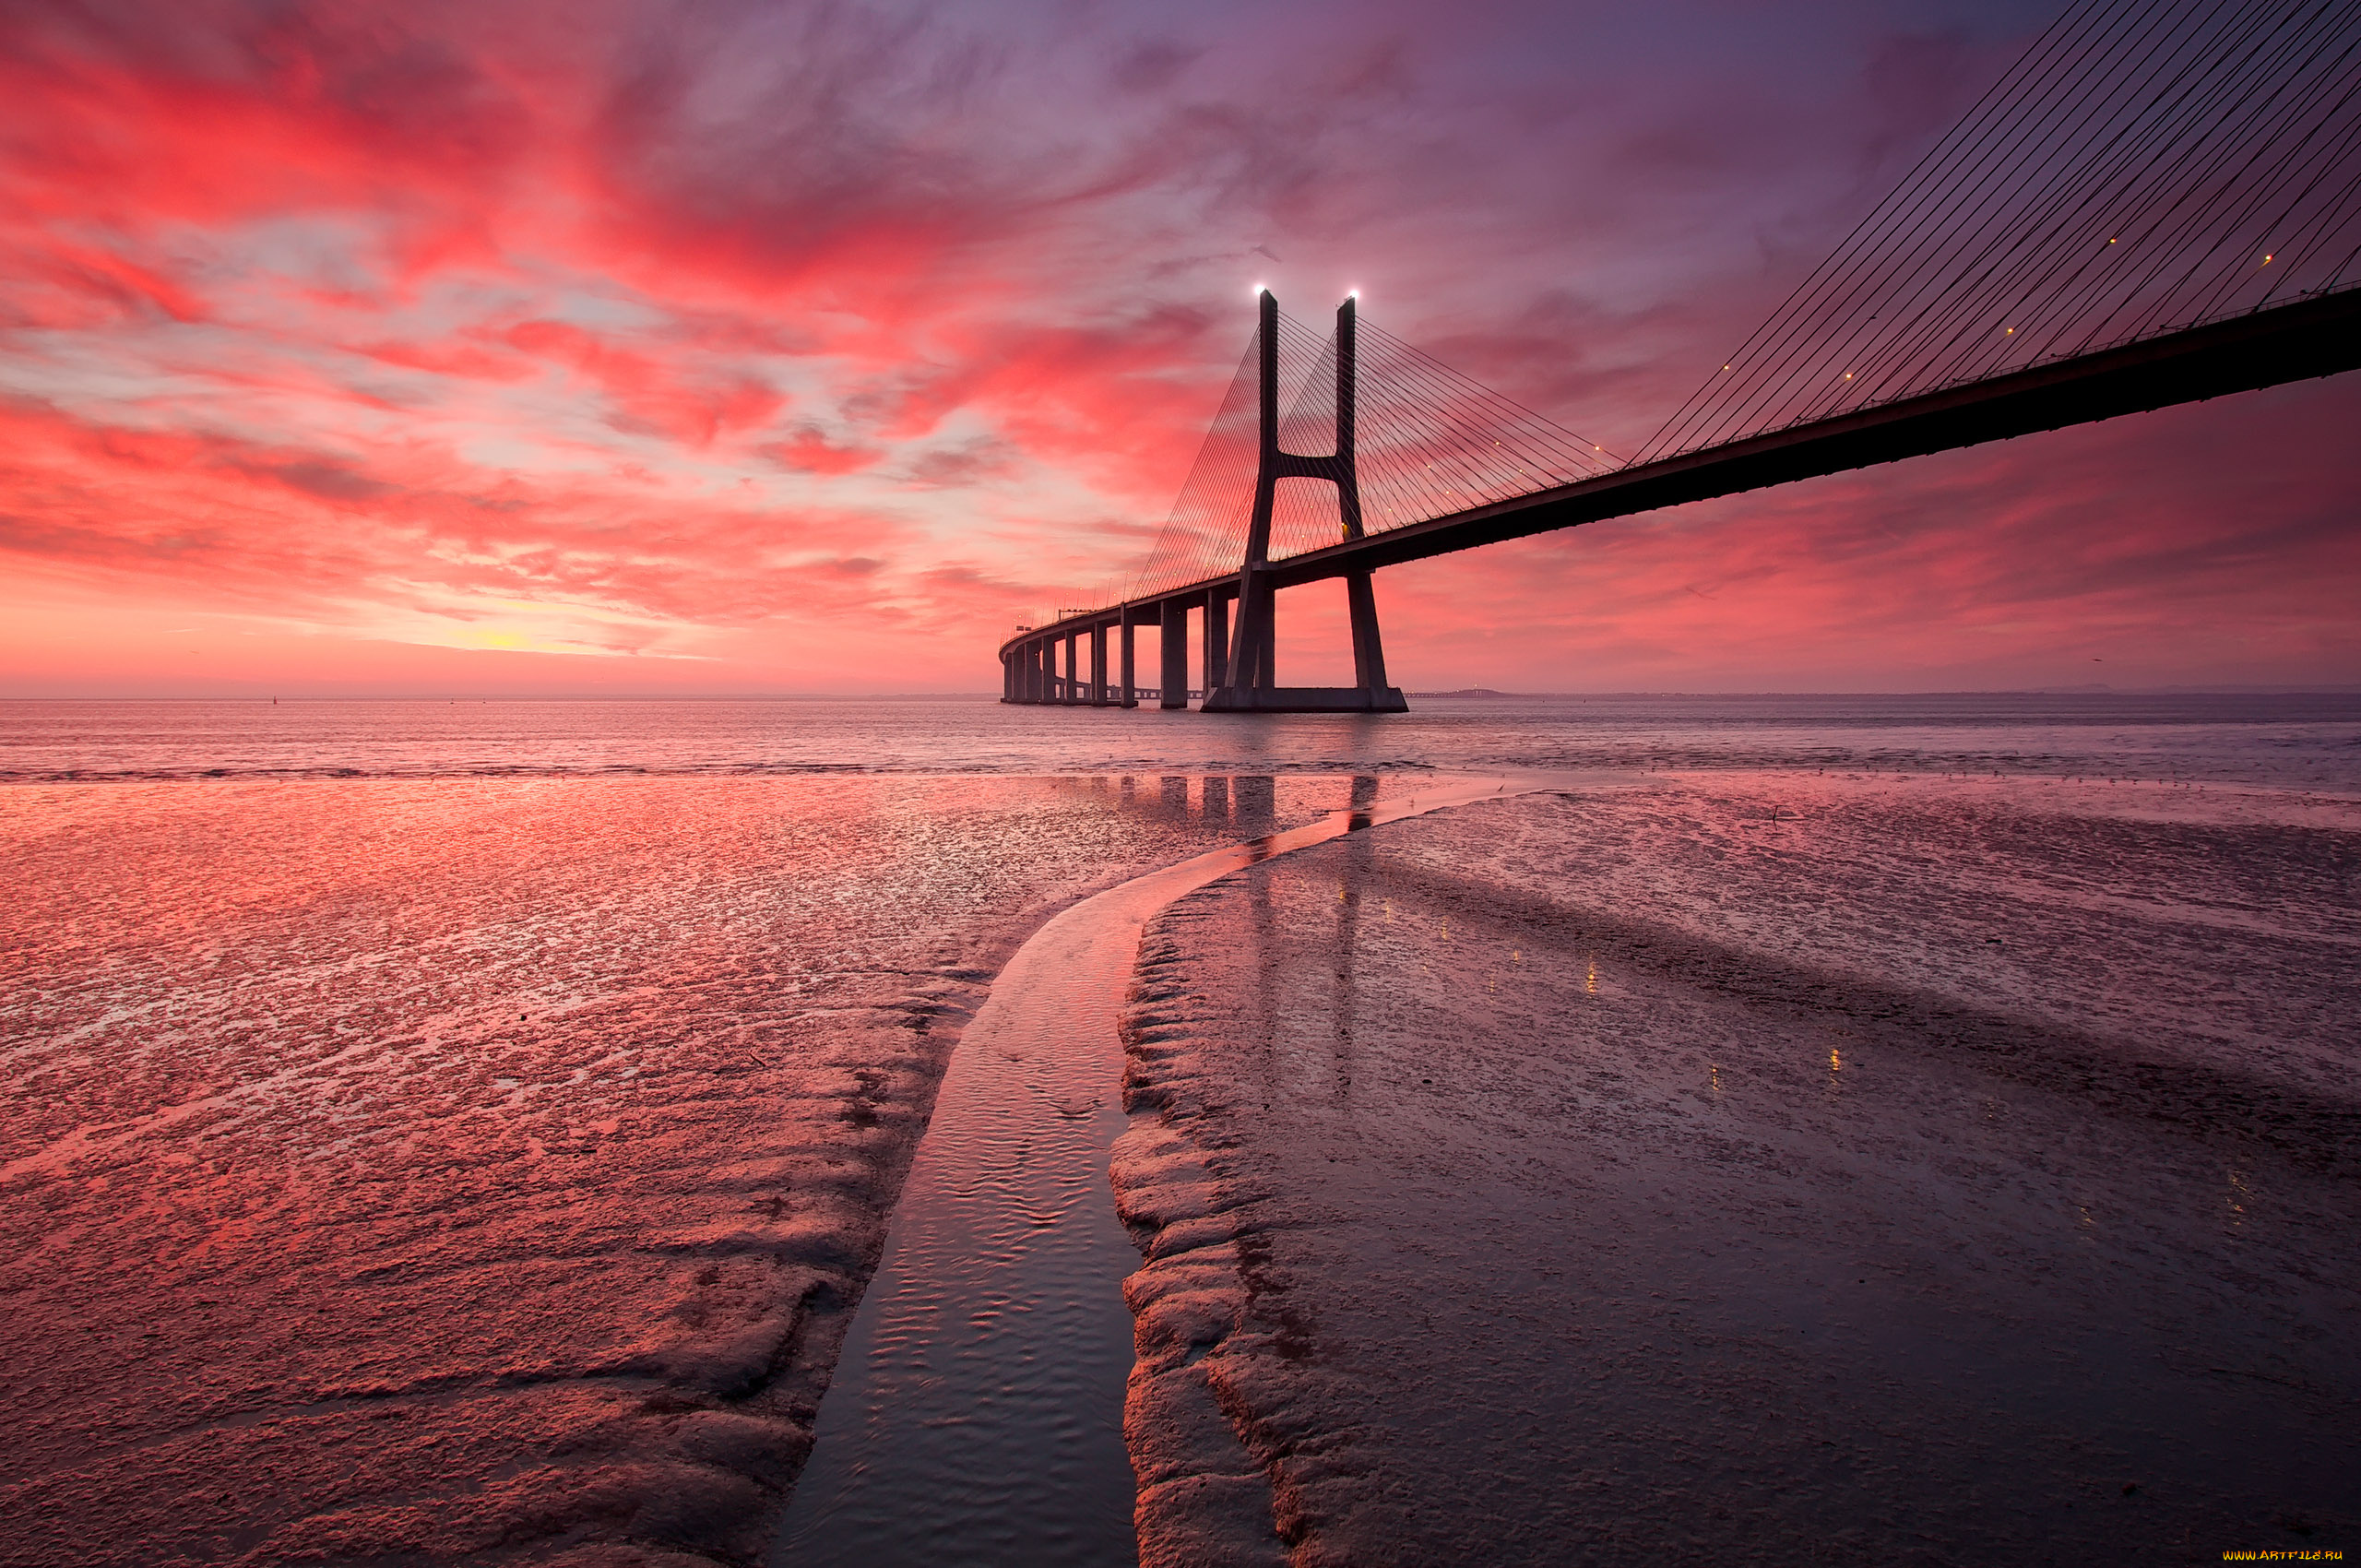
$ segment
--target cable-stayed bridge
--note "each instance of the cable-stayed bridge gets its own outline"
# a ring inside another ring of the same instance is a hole
[[[1396,711],[1406,706],[1386,676],[1370,574],[1387,565],[1705,498],[2353,369],[2361,363],[2361,0],[2078,0],[1750,339],[1716,365],[1639,452],[1613,454],[1360,321],[1349,298],[1325,335],[1291,319],[1264,292],[1257,328],[1149,561],[1120,602],[1069,611],[1003,643],[1004,701],[1185,707],[1192,620],[1206,711]],[[1357,678],[1352,687],[1279,686],[1272,655],[1276,590],[1335,577],[1346,580]],[[1134,630],[1160,629],[1159,678],[1145,688],[1134,678]]]

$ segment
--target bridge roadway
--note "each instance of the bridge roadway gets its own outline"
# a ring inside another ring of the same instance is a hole
[[[2350,289],[1672,457],[1287,557],[1267,567],[1275,587],[1287,588],[1553,530],[2043,431],[2361,368],[2361,287]],[[1203,688],[1221,686],[1228,607],[1239,588],[1234,572],[1024,631],[1002,645],[1007,701],[1132,706],[1125,696],[1186,690],[1185,616],[1192,609],[1204,613]],[[1172,626],[1158,683],[1141,688],[1133,679],[1130,631],[1140,625]],[[1120,671],[1109,671],[1108,633],[1120,634]],[[1086,642],[1091,650],[1087,673],[1079,664]],[[1056,666],[1059,645],[1067,652],[1062,674]]]

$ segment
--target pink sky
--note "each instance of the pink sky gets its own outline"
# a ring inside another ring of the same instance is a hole
[[[2036,5],[1293,6],[889,6],[288,0],[95,0],[7,11],[0,42],[0,695],[997,690],[996,646],[1014,623],[1127,580],[1146,552],[1247,339],[1259,281],[1309,322],[1357,286],[1370,319],[1576,430],[1632,448],[2048,19]],[[2361,682],[2361,376],[2277,389],[1586,529],[1386,572],[1377,580],[1394,677],[1410,688],[1761,690]],[[1281,679],[1342,678],[1341,591],[1326,584],[1282,599]]]

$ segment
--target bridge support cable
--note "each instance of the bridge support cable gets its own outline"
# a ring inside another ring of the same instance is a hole
[[[1710,374],[1632,460],[1655,461],[2337,291],[2361,279],[2361,0],[2082,0],[2068,9],[1755,332]]]
[[[1348,505],[1361,532],[1375,533],[1609,471],[1620,458],[1434,360],[1365,321],[1359,321],[1349,373],[1354,385],[1352,493],[1330,483],[1280,482],[1273,497],[1264,556],[1275,561],[1333,544],[1344,537]],[[1245,556],[1262,462],[1260,398],[1265,339],[1275,378],[1280,450],[1296,453],[1338,450],[1338,338],[1317,334],[1275,311],[1249,345],[1147,562],[1132,586],[1127,601],[1151,599],[1236,568]]]

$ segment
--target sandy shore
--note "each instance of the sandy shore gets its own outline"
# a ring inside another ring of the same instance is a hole
[[[2355,988],[2361,967],[2361,812],[2282,794],[2015,780],[1744,774],[1668,777],[1638,788],[1509,802],[1382,829],[1242,873],[1177,905],[1150,931],[1128,1029],[1133,1129],[1118,1147],[1116,1186],[1146,1262],[1128,1284],[1141,1353],[1127,1415],[1148,1563],[1860,1562],[1883,1564],[2218,1562],[2223,1550],[2361,1543],[2361,1130]]]
[[[0,1476],[0,1563],[754,1562],[763,1555],[952,1043],[1001,962],[1042,921],[1093,888],[1342,803],[1346,779],[883,778],[20,786],[0,793],[0,843],[21,875],[0,919],[9,978],[0,1029],[12,1080],[0,1134],[7,1462]]]

